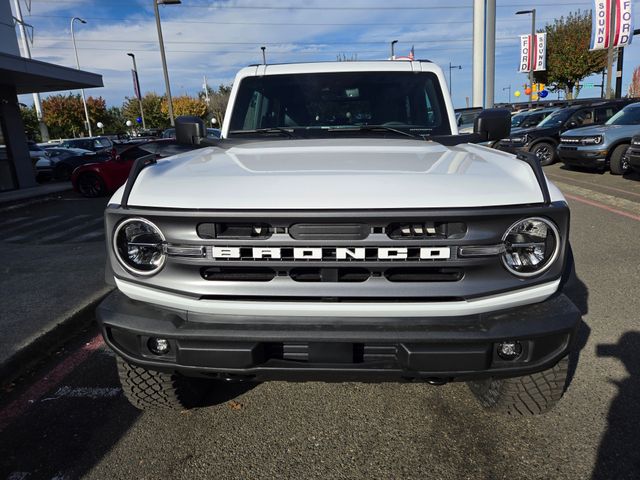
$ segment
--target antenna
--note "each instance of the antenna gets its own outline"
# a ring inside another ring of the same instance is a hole
[[[263,65],[266,65],[266,55],[265,50],[266,52],[266,47],[264,46],[261,47],[263,60]]]

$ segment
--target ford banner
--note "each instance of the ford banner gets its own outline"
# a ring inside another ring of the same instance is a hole
[[[533,67],[533,71],[542,71],[546,70],[546,33],[536,33],[535,40],[530,49],[530,39],[531,35],[521,35],[520,38],[521,44],[519,66],[519,73],[529,73]]]
[[[609,48],[610,27],[611,21],[610,13],[611,9],[611,0],[595,0],[595,6],[592,18],[592,30],[590,46],[590,50],[600,50]],[[632,0],[616,0],[616,5],[615,18],[614,47],[623,47],[631,44],[633,36]]]

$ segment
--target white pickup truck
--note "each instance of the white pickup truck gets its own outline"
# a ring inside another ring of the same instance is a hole
[[[112,197],[105,214],[108,250],[107,277],[117,288],[98,308],[97,315],[105,340],[118,356],[118,366],[125,394],[138,408],[182,408],[198,405],[208,388],[224,388],[224,381],[309,380],[423,381],[434,385],[463,380],[487,409],[525,415],[545,412],[560,399],[566,386],[568,357],[581,314],[561,291],[574,266],[568,241],[570,211],[560,191],[546,179],[537,160],[525,153],[519,157],[476,145],[509,135],[510,117],[507,111],[486,110],[477,118],[473,134],[459,135],[442,70],[428,61],[372,61],[250,66],[241,70],[235,80],[220,140],[208,139],[201,119],[179,118],[176,125],[177,140],[194,150],[161,160],[145,157],[136,163],[126,184]]]

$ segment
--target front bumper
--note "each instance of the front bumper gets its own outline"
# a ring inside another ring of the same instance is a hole
[[[423,379],[435,381],[456,381],[494,377],[520,376],[549,368],[568,353],[580,318],[580,312],[565,295],[559,293],[540,303],[488,313],[451,317],[287,317],[284,310],[280,316],[213,315],[163,308],[132,300],[117,291],[107,297],[97,309],[97,317],[105,340],[115,352],[129,362],[161,371],[178,371],[187,375],[225,378],[307,380],[378,380]],[[523,352],[516,360],[502,360],[497,353],[497,344],[506,340],[520,342]],[[165,355],[154,355],[148,347],[150,337],[169,339],[170,349]]]
[[[628,149],[626,154],[629,160],[630,165],[633,170],[640,173],[640,146],[636,146],[632,145]]]
[[[567,146],[560,144],[557,148],[556,152],[561,161],[566,164],[572,166],[590,168],[602,168],[606,167],[607,163],[608,152],[607,148],[600,145],[592,148],[586,147]]]

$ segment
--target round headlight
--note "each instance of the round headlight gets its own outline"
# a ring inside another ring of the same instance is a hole
[[[144,218],[131,218],[120,223],[114,232],[114,251],[121,264],[132,273],[139,275],[152,275],[158,272],[164,265],[166,259],[165,246],[165,238],[157,226]]]
[[[559,254],[560,246],[560,240],[557,228],[551,221],[541,218],[534,217],[521,220],[513,224],[506,232],[503,238],[505,250],[502,256],[503,265],[513,274],[522,277],[528,277],[541,274],[551,266]]]

